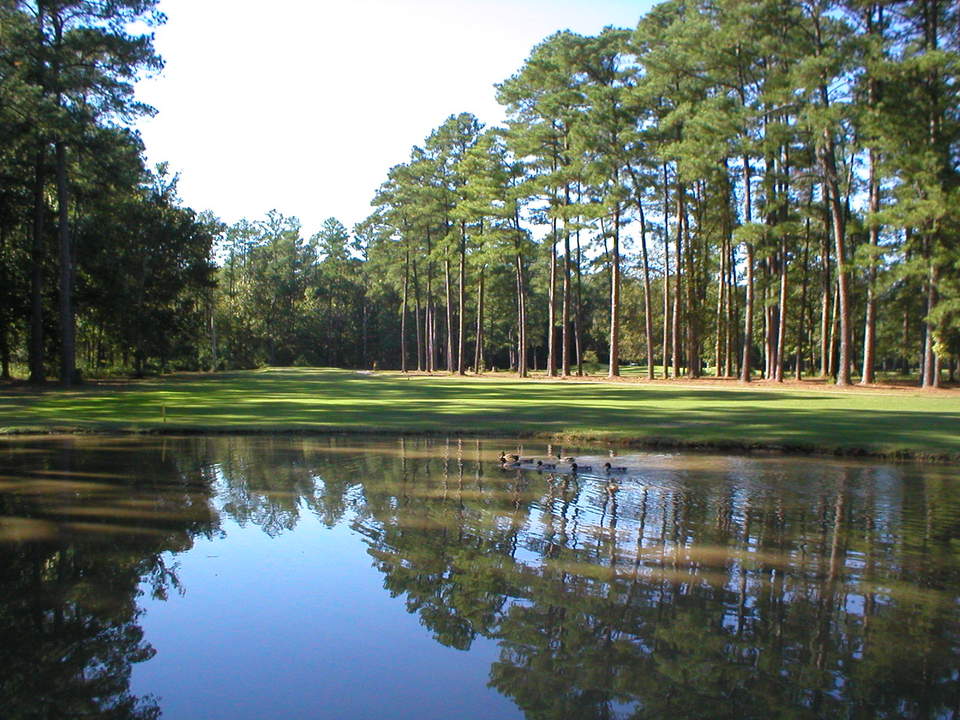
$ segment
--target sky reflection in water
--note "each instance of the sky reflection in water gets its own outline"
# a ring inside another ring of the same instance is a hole
[[[495,460],[505,443],[468,440],[225,437],[188,439],[73,439],[8,442],[0,446],[0,550],[0,717],[100,715],[141,718],[381,717],[589,718],[630,717],[950,717],[960,709],[960,560],[960,494],[953,469],[787,458],[636,454],[635,473],[613,485],[603,478],[501,470]],[[548,451],[528,444],[525,453]]]

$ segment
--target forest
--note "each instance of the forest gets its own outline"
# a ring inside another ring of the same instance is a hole
[[[668,0],[657,5],[633,29],[607,28],[593,37],[560,30],[534,47],[522,67],[495,87],[508,121],[497,127],[457,108],[386,175],[371,199],[371,215],[351,229],[333,217],[307,239],[297,218],[275,211],[230,225],[181,203],[176,176],[163,164],[149,168],[132,121],[155,111],[135,99],[135,81],[162,68],[150,28],[165,21],[154,0],[1,0],[0,15],[0,356],[3,377],[78,383],[84,376],[285,365],[320,365],[459,373],[505,370],[563,375],[602,372],[614,377],[631,364],[646,377],[828,378],[840,385],[906,376],[929,388],[953,381],[960,367],[960,8],[947,0]]]

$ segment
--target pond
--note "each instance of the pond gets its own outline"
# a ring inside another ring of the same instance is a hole
[[[628,469],[610,476],[601,468],[610,451],[501,440],[397,437],[226,436],[185,438],[104,437],[4,440],[0,450],[0,718],[266,718],[462,718],[953,717],[960,711],[960,486],[955,468],[786,457],[633,452],[612,461]],[[590,471],[501,469],[500,450],[538,457],[574,454]]]

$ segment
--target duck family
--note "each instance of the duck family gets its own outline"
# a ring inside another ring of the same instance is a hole
[[[529,469],[541,471],[545,470],[576,473],[581,472],[593,472],[594,468],[593,464],[580,463],[575,456],[563,456],[559,454],[554,458],[547,459],[531,457],[523,457],[517,454],[509,454],[502,451],[498,457],[502,468],[512,468]],[[628,473],[629,467],[621,465],[615,465],[606,461],[600,468],[606,475],[620,475]]]

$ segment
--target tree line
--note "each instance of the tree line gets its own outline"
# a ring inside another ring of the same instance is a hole
[[[510,366],[523,375],[541,352],[547,373],[569,375],[589,352],[608,363],[609,376],[619,375],[622,358],[645,363],[648,377],[704,374],[783,380],[789,373],[821,375],[847,385],[856,371],[864,384],[874,382],[877,369],[919,371],[924,386],[936,386],[944,369],[953,376],[960,343],[958,279],[958,8],[950,2],[768,1],[670,1],[655,6],[633,31],[609,27],[594,37],[559,31],[538,45],[518,71],[496,87],[508,117],[505,126],[486,128],[471,114],[453,115],[412,151],[409,161],[391,169],[374,202],[377,243],[369,250],[390,257],[401,299],[401,367],[464,373],[506,346]]]
[[[227,227],[212,215],[183,207],[166,166],[148,169],[131,119],[153,112],[132,95],[136,79],[163,66],[148,30],[164,20],[153,0],[0,1],[0,357],[4,379],[21,364],[35,383],[51,375],[73,383],[78,371],[250,368],[261,364],[315,364],[463,373],[495,369],[568,375],[605,365],[611,377],[627,362],[641,364],[648,378],[710,374],[741,379],[816,376],[872,383],[878,371],[917,373],[923,386],[935,386],[960,363],[958,43],[960,11],[946,0],[864,2],[860,0],[669,0],[654,7],[633,30],[609,28],[594,36],[559,31],[535,47],[520,69],[495,88],[508,120],[489,128],[470,113],[452,114],[388,174],[373,198],[371,215],[350,230],[333,218],[306,240],[296,219],[276,212]]]

